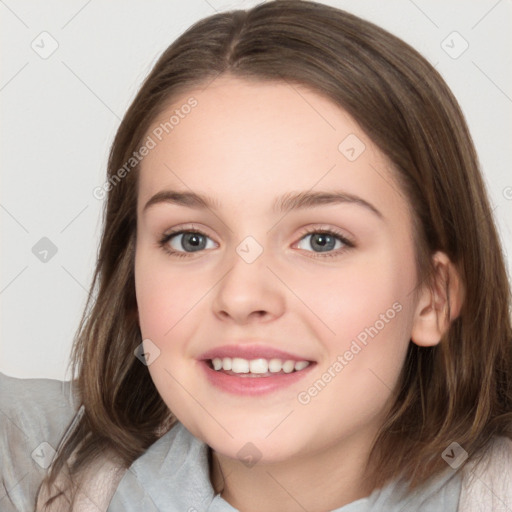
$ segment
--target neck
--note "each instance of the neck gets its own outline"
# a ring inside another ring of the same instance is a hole
[[[230,458],[212,450],[211,457],[210,476],[215,492],[220,493],[225,500],[241,512],[255,512],[263,510],[270,512],[305,512],[320,512],[331,511],[371,494],[373,488],[365,474],[365,466],[371,444],[365,436],[353,436],[337,446],[329,446],[319,452],[296,456],[283,462],[259,463],[249,467],[239,460]]]

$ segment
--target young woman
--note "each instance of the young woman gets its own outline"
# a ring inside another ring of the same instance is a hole
[[[458,103],[438,73],[411,47],[379,27],[335,8],[311,2],[278,0],[248,10],[220,13],[196,23],[164,52],[126,113],[112,147],[106,184],[96,192],[106,195],[104,228],[91,297],[76,338],[72,363],[78,377],[74,382],[26,381],[4,377],[1,385],[12,390],[1,405],[8,420],[3,441],[7,507],[37,501],[37,510],[222,511],[434,511],[510,510],[512,506],[512,344],[507,273],[473,144]],[[58,452],[48,472],[33,473],[34,460],[48,461],[54,445]]]

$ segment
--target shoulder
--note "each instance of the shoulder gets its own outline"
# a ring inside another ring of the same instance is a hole
[[[10,432],[34,442],[53,441],[54,445],[59,440],[63,430],[72,418],[78,406],[78,401],[71,381],[62,381],[54,379],[40,378],[18,378],[8,376],[0,372],[0,406],[2,426],[2,433]]]
[[[0,372],[0,458],[2,462],[0,472],[2,488],[0,488],[0,507],[2,511],[33,509],[38,488],[52,460],[59,443],[74,415],[78,406],[74,389],[71,382],[42,378],[25,379],[8,376]]]
[[[72,408],[77,401],[72,389],[72,382],[46,378],[21,378],[9,376],[0,371],[0,405],[14,408],[22,408],[26,401],[33,403],[36,407],[41,406],[52,406],[52,400],[58,399],[60,401],[56,405],[62,408],[63,404],[62,399],[65,399],[65,406]],[[25,401],[20,404],[20,397]]]
[[[497,512],[503,512],[512,510],[512,439],[502,436],[496,436],[489,444],[484,454],[473,462],[470,457],[463,470],[463,477],[459,510],[466,512],[486,512],[491,510]]]

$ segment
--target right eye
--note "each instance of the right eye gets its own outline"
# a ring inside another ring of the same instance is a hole
[[[171,256],[186,257],[190,254],[196,252],[206,249],[207,239],[211,239],[206,235],[200,231],[195,229],[190,229],[186,230],[177,230],[163,235],[159,242],[159,244],[163,250]]]

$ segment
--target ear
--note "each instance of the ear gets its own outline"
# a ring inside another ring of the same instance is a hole
[[[432,256],[434,273],[422,286],[415,311],[411,335],[411,341],[420,346],[433,346],[438,344],[443,336],[447,331],[451,323],[460,313],[464,296],[462,282],[457,270],[446,254],[442,252],[437,252]]]

